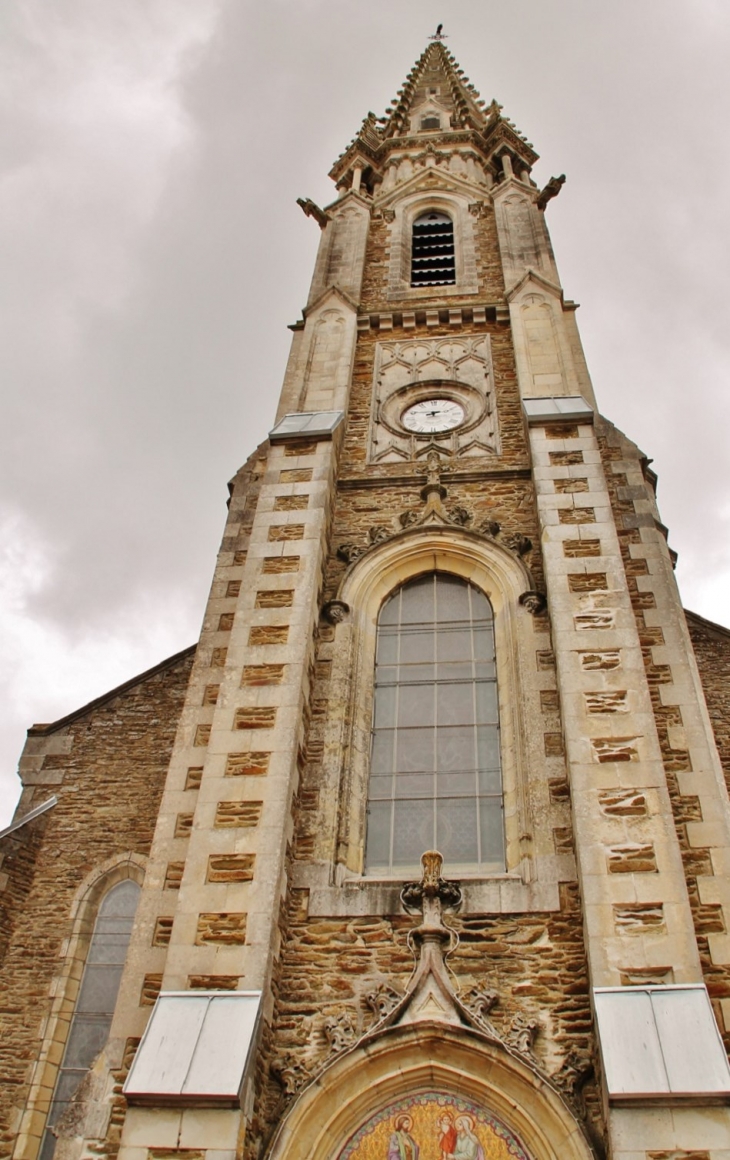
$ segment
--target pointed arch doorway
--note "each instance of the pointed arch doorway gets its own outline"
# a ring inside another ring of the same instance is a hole
[[[354,1048],[339,1055],[302,1090],[281,1122],[269,1152],[269,1160],[445,1160],[447,1154],[460,1160],[596,1160],[584,1128],[556,1089],[522,1058],[480,1033],[438,1022],[420,1019],[363,1040]],[[441,1147],[442,1136],[450,1125],[455,1133],[454,1152],[446,1154]]]

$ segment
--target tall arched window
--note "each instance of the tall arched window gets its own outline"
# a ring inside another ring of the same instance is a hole
[[[110,889],[103,899],[94,928],[62,1062],[56,1082],[39,1160],[51,1160],[56,1146],[56,1128],[79,1085],[108,1039],[140,891],[139,885],[131,879],[126,879]]]
[[[411,286],[456,284],[454,233],[453,221],[446,213],[431,211],[420,215],[414,220],[412,231],[411,274]]]
[[[504,840],[498,706],[492,608],[485,594],[462,578],[443,573],[431,573],[404,584],[383,604],[378,621],[373,732],[369,784],[366,871],[397,875],[417,869],[422,852],[438,848],[452,873],[457,867],[487,872],[504,871]]]

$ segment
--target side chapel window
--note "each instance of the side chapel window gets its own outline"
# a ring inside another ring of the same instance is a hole
[[[492,608],[484,592],[453,574],[432,573],[404,584],[383,604],[378,621],[371,765],[369,784],[366,871],[397,875],[417,869],[424,850],[439,849],[451,871],[459,867],[488,872],[504,871],[504,838],[498,709]]]
[[[446,213],[432,211],[420,215],[412,224],[411,286],[446,285],[456,283],[454,228],[452,220]]]
[[[126,879],[110,889],[103,899],[96,920],[61,1066],[57,1079],[39,1160],[51,1160],[57,1143],[54,1131],[84,1077],[108,1039],[140,891],[139,885],[131,879]]]

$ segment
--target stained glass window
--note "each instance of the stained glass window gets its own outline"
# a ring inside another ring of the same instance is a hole
[[[57,1079],[39,1160],[51,1160],[55,1149],[57,1128],[82,1080],[107,1041],[111,1024],[140,890],[136,882],[127,878],[110,889],[102,901],[91,941],[61,1066]]]
[[[440,850],[450,871],[460,867],[494,872],[505,869],[499,725],[492,608],[485,594],[459,577],[434,572],[404,584],[382,606],[378,624],[366,853],[367,872],[397,874],[418,870],[421,854],[428,849]]]

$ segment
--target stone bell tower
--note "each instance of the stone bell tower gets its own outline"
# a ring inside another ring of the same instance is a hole
[[[382,118],[369,114],[331,172],[338,196],[327,208],[299,200],[321,240],[308,301],[293,330],[291,355],[271,433],[232,480],[229,513],[188,686],[180,683],[174,743],[158,745],[167,771],[156,792],[145,779],[118,810],[154,816],[154,836],[114,837],[58,916],[61,945],[37,1038],[17,1036],[33,1068],[18,1065],[7,1137],[18,1160],[120,1155],[120,1160],[280,1160],[476,1160],[480,1158],[683,1160],[730,1155],[730,1074],[725,1047],[730,1029],[730,804],[710,718],[725,720],[717,673],[730,672],[730,633],[683,613],[647,457],[598,411],[576,325],[575,305],[563,295],[544,216],[565,178],[534,183],[536,152],[494,102],[486,107],[437,34]],[[107,890],[125,878],[142,886],[120,959],[107,1039],[75,1065],[72,1050]],[[43,781],[44,762],[57,771],[85,741],[73,723],[99,712],[102,699],[60,723],[30,731],[23,809],[14,829],[43,847],[69,780]],[[116,692],[116,748],[137,731],[123,699],[150,685],[147,674]],[[171,683],[183,654],[153,676]]]

